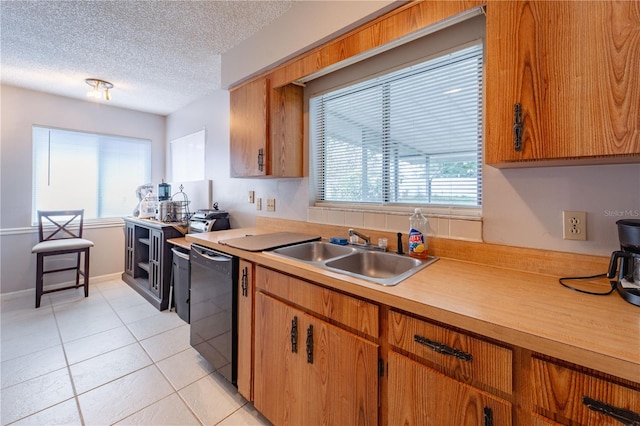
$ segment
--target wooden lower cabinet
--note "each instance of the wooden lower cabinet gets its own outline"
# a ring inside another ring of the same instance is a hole
[[[532,377],[534,408],[539,415],[562,424],[581,425],[640,425],[640,385],[635,383],[624,383],[613,378],[606,378],[586,369],[556,360],[533,356],[532,361]]]
[[[262,293],[258,292],[255,298],[254,406],[275,425],[378,425],[378,345],[337,327]]]
[[[394,352],[390,352],[388,359],[388,392],[389,396],[388,425],[444,426],[481,425],[512,425],[512,408],[509,402],[496,397],[448,377],[426,366]]]
[[[241,259],[239,262],[238,287],[238,351],[238,367],[237,378],[238,392],[249,401],[253,400],[252,387],[253,355],[253,304],[254,294],[253,273],[254,263]]]

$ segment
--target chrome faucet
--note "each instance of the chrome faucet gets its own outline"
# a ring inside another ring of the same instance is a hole
[[[355,236],[357,236],[363,240],[365,241],[365,245],[369,245],[370,243],[370,237],[363,234],[351,228],[348,230],[349,236],[357,235]]]

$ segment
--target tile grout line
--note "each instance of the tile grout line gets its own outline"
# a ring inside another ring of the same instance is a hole
[[[80,406],[78,395],[70,367],[66,349],[62,337],[56,313],[54,305],[50,299],[51,307],[56,325],[56,327],[65,359],[66,366],[73,392],[74,398],[82,426],[86,425],[85,424],[81,407]]]

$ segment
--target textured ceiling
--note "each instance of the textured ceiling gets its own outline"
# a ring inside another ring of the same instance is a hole
[[[86,94],[90,87],[84,82],[84,78],[99,78],[114,83],[110,105],[166,115],[215,90],[220,88],[220,55],[251,36],[287,11],[295,0],[279,1],[174,1],[154,0],[82,1],[34,0],[16,1],[2,0],[0,4],[1,26],[0,74],[2,83],[74,98],[87,99]]]

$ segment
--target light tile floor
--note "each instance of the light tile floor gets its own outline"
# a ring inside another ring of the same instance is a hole
[[[82,290],[70,290],[44,295],[40,308],[34,309],[34,295],[11,295],[2,299],[0,310],[1,373],[0,377],[1,425],[270,425],[265,419],[189,345],[189,326],[174,312],[158,311],[121,280],[91,284],[89,297],[84,299]]]

